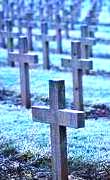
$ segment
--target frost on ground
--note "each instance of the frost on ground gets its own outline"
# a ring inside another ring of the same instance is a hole
[[[5,105],[1,104],[0,107],[0,142],[10,140],[15,143],[16,147],[21,151],[25,151],[30,150],[33,152],[40,153],[42,155],[50,151],[50,132],[49,125],[38,123],[32,121],[31,113],[30,109],[29,111],[23,108],[12,106],[14,105]],[[92,119],[93,120],[86,120],[86,123],[85,128],[79,129],[75,129],[69,128],[67,129],[68,143],[68,156],[73,157],[75,156],[82,157],[86,160],[92,160],[96,161],[105,160],[110,160],[110,144],[109,140],[110,134],[110,121],[107,119],[100,119],[96,120]]]
[[[41,125],[43,124],[33,122],[31,115],[31,110],[27,110],[19,106],[15,106],[11,104],[4,104],[4,102],[1,102],[0,107],[0,128],[1,126],[0,135],[0,139],[4,141],[4,137],[7,139],[11,139],[21,151],[25,151],[29,149],[33,151],[44,153],[50,151],[50,140],[49,133],[50,133],[48,125]],[[85,128],[76,130],[68,128],[68,148],[69,156],[73,156],[74,154],[78,156],[84,156],[85,159],[104,160],[109,158],[110,152],[109,148],[110,124],[109,119],[100,119],[96,120],[92,119],[93,120],[86,120],[86,124]],[[52,70],[48,71],[45,71],[41,69],[34,69],[30,71],[30,76],[31,92],[34,96],[35,93],[37,96],[46,97],[48,96],[48,80],[56,78],[61,79],[65,79],[66,85],[66,98],[68,102],[72,101],[72,77],[70,72],[66,73],[66,77],[64,72],[57,72]],[[91,76],[84,76],[84,100],[85,104],[105,103],[106,104],[110,102],[109,79],[109,77],[105,77],[97,76],[99,77]],[[0,71],[1,83],[4,88],[12,90],[19,94],[20,92],[19,72],[18,68],[11,68],[7,67],[3,68],[3,66]],[[33,103],[39,104],[42,102],[38,101],[37,103],[33,97]],[[104,86],[101,85],[104,84]]]

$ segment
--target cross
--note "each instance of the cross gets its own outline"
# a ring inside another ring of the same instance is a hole
[[[7,18],[9,17],[9,0],[4,0],[3,3],[3,7],[4,17]]]
[[[46,69],[50,69],[50,65],[49,54],[49,40],[48,42],[49,38],[47,34],[48,32],[48,25],[46,21],[42,21],[41,25],[42,39],[43,54],[43,68]]]
[[[2,37],[4,37],[5,38],[6,36],[6,42],[8,53],[13,51],[14,47],[14,37],[18,37],[19,35],[19,33],[12,32],[13,28],[13,24],[11,18],[7,18],[5,21],[6,28],[5,32],[4,30],[0,32]],[[8,65],[11,65],[13,67],[14,66],[14,62],[9,60],[8,58]]]
[[[87,26],[89,25],[84,24],[82,25],[81,26],[81,37],[82,45],[83,45],[81,49],[82,53],[82,57],[86,56],[87,55],[87,59],[88,58],[91,56],[92,58],[93,55],[92,50],[92,46],[94,43],[94,36],[93,32],[90,27]],[[86,50],[85,52],[83,51],[85,47]],[[88,53],[86,54],[83,54],[86,52]]]
[[[44,39],[43,42],[43,69],[50,69],[50,65],[49,54],[49,41]]]
[[[53,20],[53,2],[49,2],[51,3],[48,3],[46,8],[47,10],[48,17],[47,17],[49,22],[52,22]]]
[[[67,67],[71,68],[72,72],[73,80],[73,90],[74,104],[75,108],[79,110],[83,110],[84,109],[83,106],[83,94],[82,81],[83,71],[90,71],[88,70],[92,69],[92,60],[88,59],[84,59],[82,58],[81,43],[83,42],[76,40],[71,42],[71,57],[68,59],[64,59],[63,57],[62,61],[62,65],[65,67]]]
[[[65,10],[67,9],[63,10],[63,15],[64,21],[65,35],[68,40],[69,36],[69,14],[67,10]]]
[[[3,47],[5,47],[5,39],[3,35],[2,37],[2,31],[4,31],[4,13],[1,9],[0,12],[0,45]]]
[[[7,19],[6,20],[6,29],[7,27],[6,31],[7,31],[5,35],[7,35],[7,46],[8,52],[11,51],[13,51],[14,47],[13,42],[12,32],[13,26],[12,20],[9,18]],[[5,33],[5,32],[4,31],[4,33]]]
[[[71,29],[74,30],[74,26],[75,18],[74,19],[75,13],[75,7],[72,5],[74,4],[70,5],[70,10],[71,22]]]
[[[77,55],[78,59],[89,59],[90,55],[90,49],[89,42],[87,44],[85,40],[85,43],[79,40],[74,40],[74,44],[78,44],[76,43],[79,42],[79,49],[77,51]],[[70,68],[72,64],[71,65],[72,61],[72,60],[71,56],[67,56],[67,55],[61,58],[61,66],[65,68]],[[78,46],[76,45],[73,47],[76,48],[75,46]]]
[[[21,35],[22,33],[22,12],[21,11],[24,5],[24,1],[19,2],[18,0],[17,5],[17,11],[16,9],[18,15],[19,13],[19,16],[17,16],[17,20],[18,30]]]
[[[62,53],[63,49],[62,51],[62,40],[61,27],[61,20],[60,15],[57,14],[56,17],[56,34],[57,48],[57,53]]]
[[[32,112],[33,120],[38,122],[51,124],[50,125],[51,135],[51,142],[52,160],[52,164],[53,176],[52,180],[67,180],[68,178],[68,174],[67,155],[67,142],[66,127],[68,127],[79,128],[84,127],[84,113],[81,111],[65,109],[65,87],[64,80],[50,80],[49,83],[49,102],[50,106],[49,107],[45,106],[33,106],[32,108]]]
[[[92,60],[88,59],[80,59],[81,57],[80,53],[78,54],[79,50],[81,53],[81,46],[80,41],[75,41],[71,42],[71,55],[72,59],[71,63],[72,69],[73,85],[73,92],[74,102],[75,108],[79,110],[83,110],[84,109],[83,104],[83,90],[82,83],[83,71],[87,70],[87,71],[92,69],[93,63],[92,65]]]
[[[89,26],[86,24],[82,24],[81,27],[81,38],[85,38],[89,37],[94,38],[94,30],[93,26]],[[91,40],[92,40],[92,39],[91,38]]]
[[[17,62],[19,63],[20,73],[20,77],[21,93],[22,103],[26,108],[30,108],[31,104],[30,98],[30,94],[29,79],[29,65],[30,63],[34,63],[36,62],[37,64],[38,58],[36,53],[28,52],[28,41],[26,36],[20,36],[19,41],[19,52],[13,51],[14,52],[9,52],[9,60],[12,61]]]
[[[7,19],[6,21],[7,33],[6,31],[7,35],[6,33],[7,39],[7,47],[8,53],[13,51],[14,47],[14,40],[12,36],[12,24],[13,26],[12,21],[11,19]],[[13,67],[14,66],[14,62],[13,62],[8,59],[8,64],[12,66]],[[4,33],[5,33],[5,32],[4,31]]]
[[[28,43],[28,48],[29,50],[33,50],[32,36],[32,27],[33,27],[32,23],[33,13],[30,11],[29,10],[26,14],[26,21],[27,29]]]
[[[41,22],[41,31],[42,35],[47,35],[48,31],[48,26],[47,22],[43,19]]]
[[[13,22],[14,22],[15,15],[14,14],[14,8],[15,4],[16,3],[12,2],[10,4],[10,16]]]

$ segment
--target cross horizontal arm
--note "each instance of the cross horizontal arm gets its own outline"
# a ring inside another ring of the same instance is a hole
[[[79,128],[84,127],[84,118],[82,118],[82,116],[84,117],[84,113],[83,111],[71,110],[65,109],[61,109],[55,112],[51,111],[49,107],[45,106],[33,106],[32,108],[32,112],[33,120],[39,122],[51,124],[56,124],[60,126],[70,127]]]
[[[90,59],[80,59],[78,65],[78,67],[76,68],[84,70],[89,70],[93,68],[93,61]]]
[[[72,68],[72,67],[76,69],[87,70],[89,70],[93,68],[93,63],[91,59],[78,59],[77,64],[77,68],[75,64],[75,68],[74,66],[74,60],[71,59],[71,57],[67,57],[67,60],[66,58],[62,58],[61,61],[62,66],[66,68],[69,67],[67,68]]]
[[[73,110],[65,109],[61,109],[63,110],[58,110],[58,117],[59,125],[68,127],[79,128],[84,127],[84,118],[82,118],[82,116],[84,117],[84,112],[82,111]]]
[[[32,111],[33,121],[45,123],[49,123],[48,124],[52,123],[52,118],[50,110],[50,108],[46,106],[32,106]]]
[[[6,37],[8,33],[10,36],[10,38],[15,38],[13,37],[18,38],[19,37],[21,33],[17,32],[9,32],[1,30],[0,32],[2,35],[2,36]]]
[[[8,55],[9,60],[14,62],[18,62],[19,60],[18,61],[19,57],[19,52],[17,51],[12,51],[14,52],[9,52]]]
[[[38,63],[38,57],[37,53],[33,52],[29,52],[23,55],[23,62],[27,61],[25,62],[29,63]]]
[[[13,61],[24,63],[37,63],[38,61],[38,55],[35,53],[29,52],[24,54],[20,54],[19,51],[12,51],[14,52],[9,52],[8,56],[9,54],[9,58],[12,62]]]
[[[56,35],[45,35],[45,38],[46,40],[55,41],[56,39]],[[41,37],[44,35],[40,34],[34,34],[36,40],[40,40],[44,38],[44,37]]]
[[[94,45],[95,38],[89,37],[85,37],[87,38],[82,38],[80,39],[82,43],[87,44],[91,46]]]
[[[49,41],[55,41],[56,40],[56,36],[50,36],[47,34],[42,34],[40,38],[41,39],[42,37],[42,40]]]

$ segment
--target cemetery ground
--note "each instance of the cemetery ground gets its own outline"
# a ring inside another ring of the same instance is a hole
[[[27,110],[21,106],[20,89],[19,70],[17,67],[13,68],[6,66],[0,68],[1,85],[0,96],[0,137],[1,151],[0,156],[1,170],[1,179],[16,178],[21,179],[25,177],[24,179],[31,179],[44,178],[46,176],[51,178],[51,167],[50,142],[49,135],[50,133],[49,126],[34,122],[32,120],[31,110]],[[84,99],[85,109],[87,113],[86,116],[86,121],[85,128],[79,129],[68,128],[67,134],[68,136],[68,155],[69,173],[72,173],[76,179],[80,178],[87,179],[104,179],[109,179],[110,157],[109,139],[110,133],[110,125],[109,116],[110,112],[109,107],[109,93],[109,71],[103,70],[105,71],[97,71],[96,74],[84,76],[83,80],[84,92]],[[72,77],[70,72],[66,72],[54,67],[50,70],[43,70],[41,66],[37,69],[31,69],[30,72],[31,96],[32,102],[33,104],[42,105],[48,105],[48,81],[51,77],[51,79],[57,79],[55,78],[65,79],[66,85],[66,107],[70,108],[72,105]],[[1,50],[2,54],[1,53],[2,59],[6,60],[6,51],[4,54],[4,50]],[[105,60],[109,63],[109,59]]]
[[[52,179],[51,175],[52,171],[50,135],[50,130],[49,125],[33,122],[31,109],[27,109],[21,105],[19,70],[19,67],[10,67],[6,65],[7,57],[7,50],[0,48],[0,180],[20,180],[24,179],[28,180],[41,180]],[[108,43],[98,42],[93,48],[93,70],[88,74],[83,76],[83,90],[84,98],[85,120],[85,127],[77,129],[67,128],[68,154],[68,164],[70,179],[83,180],[109,180],[110,178],[110,87],[110,60],[109,45]],[[50,54],[51,70],[43,70],[42,65],[42,53],[38,51],[40,65],[34,69],[30,69],[30,80],[31,100],[33,105],[49,105],[49,91],[48,80],[53,79],[65,79],[66,97],[66,107],[70,109],[73,105],[72,101],[73,97],[72,76],[70,71],[61,68],[59,55]],[[110,32],[109,27],[103,27],[98,26],[96,36],[107,38],[110,36]],[[104,19],[109,23],[108,13],[105,2],[104,10],[101,12],[100,21]],[[70,50],[70,45],[69,41],[64,40],[64,50]],[[34,50],[36,46],[34,42]],[[102,58],[98,57],[99,54]],[[54,46],[53,42],[52,46]]]

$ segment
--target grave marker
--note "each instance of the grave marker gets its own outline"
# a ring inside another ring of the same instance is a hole
[[[16,3],[12,2],[10,4],[10,18],[12,19],[13,25],[14,23],[14,19],[15,21],[14,17],[15,19],[14,12],[14,8],[15,4]]]
[[[5,44],[5,39],[3,35],[2,37],[2,31],[4,31],[4,12],[2,11],[0,11],[0,45],[3,47],[7,46]]]
[[[88,59],[84,59],[82,58],[82,54],[81,54],[82,52],[81,47],[82,49],[81,43],[83,43],[77,40],[76,41],[72,41],[71,44],[71,57],[67,59],[63,58],[62,61],[62,65],[67,68],[67,67],[71,68],[72,72],[73,80],[73,92],[74,102],[73,100],[75,108],[79,110],[83,110],[84,109],[83,106],[83,92],[82,83],[83,71],[92,69],[92,60]]]
[[[49,83],[49,97],[50,107],[42,106],[33,106],[32,108],[32,112],[33,120],[38,122],[51,124],[50,125],[51,133],[51,142],[52,160],[53,175],[52,180],[67,180],[68,178],[68,174],[67,155],[67,142],[66,127],[70,127],[77,128],[84,127],[84,113],[81,111],[65,109],[65,88],[64,81],[62,80],[54,80],[56,81],[50,80]]]
[[[43,54],[43,68],[46,69],[50,69],[49,54],[49,41],[48,40],[49,38],[47,34],[48,32],[48,25],[46,21],[42,21],[41,25],[42,39]]]
[[[79,52],[79,49],[81,52],[81,46],[80,41],[75,41],[71,42],[71,53],[72,59],[71,63],[72,69],[73,85],[73,91],[74,103],[75,109],[82,110],[84,110],[83,101],[83,91],[82,82],[83,72],[84,70],[88,70],[92,69],[92,60],[88,59],[78,59],[81,57]]]
[[[61,27],[61,20],[60,15],[56,15],[56,35],[57,49],[57,53],[62,53],[63,49],[62,51],[62,40]]]
[[[13,23],[11,18],[7,18],[4,23],[6,27],[5,26],[5,30],[1,30],[0,33],[6,44],[7,45],[5,45],[8,51],[8,53],[13,51],[14,49],[14,36],[16,38],[17,37],[18,38],[20,34],[15,32],[13,32]],[[8,65],[14,66],[14,62],[13,62],[8,59]]]
[[[13,51],[14,49],[14,41],[12,35],[12,24],[13,26],[11,19],[7,19],[6,21],[7,33],[7,44],[6,42],[7,46],[8,53]],[[12,66],[13,68],[14,66],[14,62],[13,62],[8,59],[8,65]]]
[[[29,10],[26,14],[26,22],[27,30],[28,44],[28,50],[33,50],[32,36],[32,32],[33,24],[32,25],[33,13],[30,11]]]
[[[82,52],[82,59],[83,57],[86,58],[84,57],[90,58],[88,57],[93,57],[92,46],[93,45],[95,41],[94,40],[94,34],[90,27],[87,26],[89,25],[84,24],[82,25],[81,26],[81,36],[82,46],[81,50]],[[84,48],[86,48],[86,51],[84,51]]]
[[[43,42],[43,69],[50,69],[50,65],[49,54],[49,41],[44,39]]]
[[[12,20],[8,18],[7,20],[6,18],[6,28],[7,42],[7,46],[8,52],[11,51],[13,51],[14,47],[13,42],[12,32],[13,26]]]
[[[3,6],[4,18],[9,18],[9,0],[3,0]]]
[[[34,63],[37,62],[37,58],[38,58],[36,53],[28,52],[28,42],[26,36],[20,36],[19,41],[19,52],[13,51],[14,52],[9,52],[9,60],[12,61],[17,62],[19,63],[20,75],[20,83],[21,91],[22,105],[26,107],[26,108],[30,108],[31,104],[30,95],[29,78],[29,65],[30,63]]]

